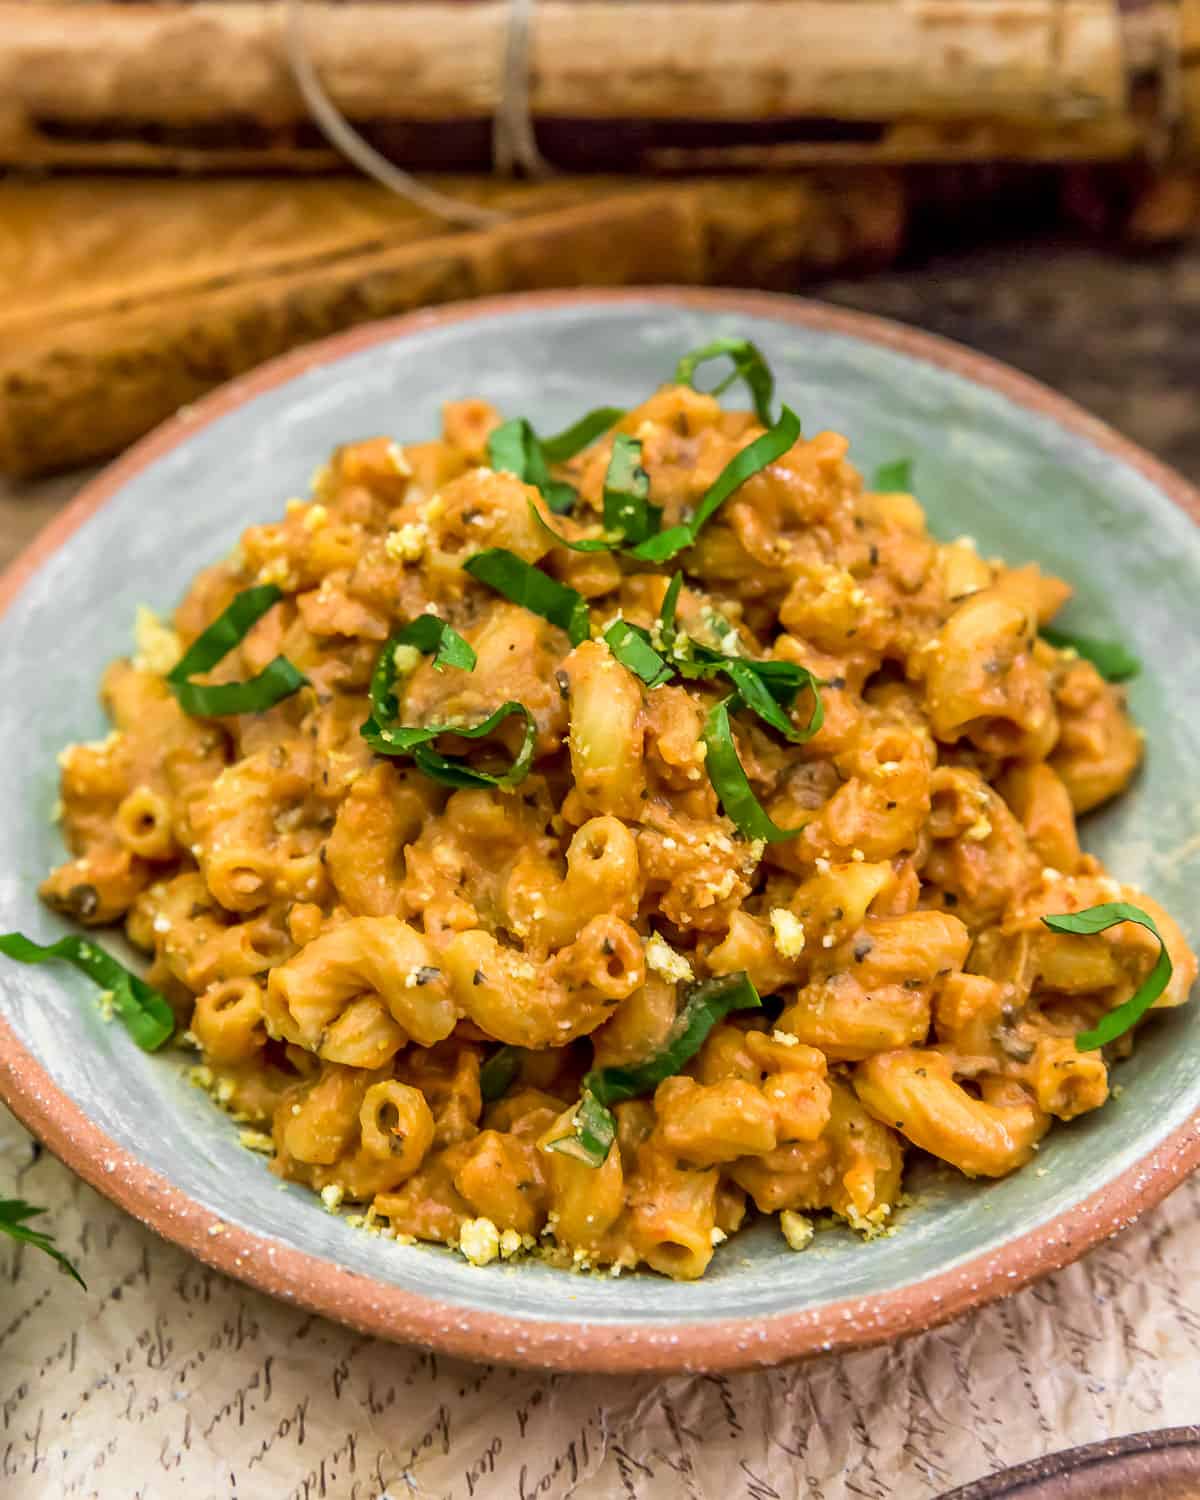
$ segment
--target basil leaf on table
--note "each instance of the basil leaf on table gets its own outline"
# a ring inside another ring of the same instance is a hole
[[[66,1254],[54,1245],[52,1235],[29,1227],[27,1220],[47,1212],[44,1208],[32,1205],[20,1199],[0,1199],[0,1232],[19,1242],[30,1244],[52,1258],[69,1273],[74,1280],[86,1291],[86,1283]]]

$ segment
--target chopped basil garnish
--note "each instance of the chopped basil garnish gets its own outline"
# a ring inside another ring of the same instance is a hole
[[[703,733],[709,778],[729,818],[747,838],[776,843],[797,836],[799,829],[783,829],[776,825],[757,800],[736,751],[729,718],[729,707],[737,701],[735,695],[716,704],[706,717]]]
[[[30,1228],[26,1221],[47,1211],[43,1208],[37,1207],[19,1199],[0,1199],[0,1230],[15,1240],[32,1245],[58,1262],[86,1292],[86,1285],[76,1268],[64,1253],[56,1247],[50,1234]]]
[[[575,590],[567,587],[506,549],[493,548],[482,551],[466,560],[463,566],[468,573],[509,600],[530,610],[566,631],[572,645],[577,646],[590,636],[590,622],[587,601]]]
[[[174,1013],[164,996],[126,968],[99,945],[83,937],[70,935],[43,947],[19,933],[0,934],[0,953],[25,964],[34,964],[61,959],[71,964],[111,994],[113,1008],[138,1046],[147,1051],[155,1051],[171,1038],[175,1028]]]
[[[784,405],[778,422],[735,455],[703,497],[691,519],[650,537],[632,550],[635,558],[656,563],[664,562],[695,542],[699,531],[733,493],[751,477],[774,462],[790,449],[800,436],[800,423],[794,412]]]
[[[1135,923],[1151,933],[1159,941],[1160,951],[1153,969],[1132,997],[1107,1013],[1092,1030],[1077,1034],[1075,1044],[1078,1051],[1094,1050],[1108,1044],[1132,1028],[1163,993],[1172,978],[1173,965],[1167,948],[1152,917],[1141,908],[1126,902],[1100,904],[1077,913],[1043,916],[1042,922],[1053,931],[1081,935],[1095,935],[1126,921]]]
[[[183,710],[191,716],[214,717],[263,711],[295,693],[308,681],[283,655],[276,656],[261,673],[244,682],[210,685],[190,682],[194,675],[209,671],[243,640],[254,624],[284,595],[276,585],[259,585],[240,592],[220,616],[193,643],[165,679]]]
[[[675,382],[695,387],[694,373],[702,365],[717,358],[729,357],[733,365],[732,371],[708,393],[718,397],[740,378],[750,392],[758,419],[764,427],[772,427],[771,403],[774,391],[774,378],[761,352],[749,340],[734,338],[720,338],[683,356],[676,367]]]
[[[623,546],[636,544],[657,533],[661,526],[662,508],[649,503],[649,475],[640,463],[642,445],[639,440],[621,434],[616,437],[604,481],[603,496],[603,515],[605,534],[601,537],[572,540],[565,537],[546,522],[531,502],[530,509],[541,525],[553,535],[558,544],[580,553],[616,550]]]
[[[489,463],[494,470],[508,472],[541,491],[550,510],[558,515],[569,511],[577,496],[574,487],[550,477],[544,450],[529,422],[521,418],[512,420],[493,430],[488,439]]]
[[[626,414],[623,409],[614,407],[601,407],[591,411],[559,434],[540,440],[541,453],[547,463],[563,463],[590,445],[622,419]]]
[[[683,582],[683,572],[676,571],[667,587],[659,613],[660,639],[669,650],[676,639],[676,613]]]
[[[383,650],[394,653],[396,646],[411,646],[426,655],[433,654],[433,667],[440,671],[449,666],[472,672],[477,662],[476,654],[468,642],[448,624],[433,614],[424,613],[392,635]]]
[[[359,732],[375,753],[394,757],[410,755],[418,769],[433,780],[455,787],[495,786],[509,790],[527,776],[531,767],[537,731],[532,715],[521,703],[511,700],[504,703],[481,723],[469,728],[450,723],[407,727],[395,722],[400,709],[393,691],[397,673],[395,654],[396,644],[418,644],[417,640],[397,641],[418,625],[417,635],[428,644],[417,649],[445,651],[447,663],[452,655],[464,660],[468,652],[473,666],[476,657],[468,644],[448,627],[437,631],[435,617],[423,616],[385,643],[373,672],[369,690],[371,713]],[[517,756],[506,771],[495,774],[472,767],[460,758],[443,756],[431,744],[441,735],[452,734],[468,739],[482,739],[513,714],[521,714],[525,720],[523,741]],[[433,628],[422,625],[425,619],[434,620]]]
[[[603,487],[603,510],[605,527],[610,531],[621,533],[628,543],[637,545],[661,529],[662,508],[649,503],[650,476],[641,465],[642,443],[637,439],[620,433],[615,440]]]
[[[493,1102],[505,1094],[515,1079],[519,1070],[524,1049],[510,1045],[503,1045],[480,1066],[479,1081],[481,1097],[484,1102]]]
[[[471,727],[443,723],[416,727],[381,725],[373,715],[361,726],[360,734],[377,754],[392,756],[411,756],[418,769],[432,780],[454,787],[492,786],[508,790],[522,781],[531,769],[537,733],[536,723],[530,711],[520,702],[508,700],[480,723]],[[481,739],[492,733],[501,723],[517,713],[524,718],[524,734],[521,748],[506,771],[493,773],[475,768],[459,757],[444,756],[432,748],[432,742],[444,735],[453,735],[472,740]]]
[[[618,662],[641,679],[648,687],[656,687],[668,681],[674,673],[673,667],[653,647],[641,629],[623,620],[616,620],[605,632],[603,639]]]
[[[574,1133],[549,1144],[549,1149],[564,1153],[595,1167],[602,1166],[615,1139],[616,1127],[611,1105],[652,1093],[662,1081],[679,1073],[696,1054],[715,1025],[732,1011],[761,1007],[761,999],[745,971],[705,980],[691,987],[661,1049],[637,1064],[594,1069],[584,1076]]]
[[[747,708],[792,743],[804,743],[818,732],[824,721],[824,709],[819,689],[823,682],[807,669],[795,663],[727,658],[715,668],[730,681],[737,690],[738,704],[730,705],[735,712],[739,706]],[[795,700],[804,684],[812,688],[813,706],[808,722],[801,729],[795,726],[785,711]]]
[[[914,462],[906,457],[878,467],[873,478],[872,487],[875,491],[883,493],[911,493]]]
[[[1124,681],[1139,674],[1142,666],[1140,659],[1119,642],[1108,642],[1044,626],[1039,633],[1050,645],[1059,650],[1073,650],[1078,656],[1091,662],[1106,680],[1116,682]]]

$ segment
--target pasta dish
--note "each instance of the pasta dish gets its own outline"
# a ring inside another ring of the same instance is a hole
[[[61,820],[70,856],[41,887],[47,904],[90,928],[119,923],[150,963],[142,978],[81,934],[44,946],[12,933],[0,950],[25,962],[66,958],[99,982],[105,1003],[148,1049],[180,1032],[203,1053],[197,1074],[282,1179],[306,1185],[360,1228],[452,1246],[476,1264],[534,1253],[562,1266],[696,1277],[748,1219],[773,1215],[793,1250],[834,1218],[867,1237],[891,1231],[908,1151],[926,1152],[971,1177],[998,1178],[1030,1163],[1050,1125],[1098,1108],[1145,1012],[1185,1001],[1197,964],[1172,917],[1080,850],[1076,819],[1126,788],[1143,752],[1118,682],[1138,666],[1121,646],[1057,634],[1050,623],[1072,590],[1060,579],[931,537],[903,461],[863,482],[837,433],[803,434],[753,344],[725,338],[683,357],[672,380],[634,410],[599,409],[553,438],[475,398],[447,404],[440,439],[403,445],[382,436],[343,445],[278,521],[249,526],[232,555],[199,572],[169,625],[139,611],[136,655],[108,667],[101,689],[113,733],[61,753]],[[712,392],[696,388],[699,369],[720,362],[727,378]],[[740,382],[753,409],[727,410],[719,397]]]

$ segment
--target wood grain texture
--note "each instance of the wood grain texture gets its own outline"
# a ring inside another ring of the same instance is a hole
[[[739,283],[784,289],[847,264],[884,263],[895,257],[902,239],[904,196],[894,175],[861,171],[830,177],[692,180],[654,186],[628,181],[561,179],[544,185],[456,184],[453,189],[515,212],[511,220],[487,231],[453,233],[383,190],[362,183],[46,183],[0,190],[0,468],[28,475],[112,454],[211,387],[284,351],[345,327],[415,308],[500,291],[590,285]]]

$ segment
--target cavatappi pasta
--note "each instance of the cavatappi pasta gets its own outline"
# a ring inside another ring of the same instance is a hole
[[[141,619],[136,657],[112,664],[101,687],[114,732],[62,752],[62,822],[72,855],[42,886],[46,901],[89,926],[119,922],[151,959],[148,977],[195,1036],[214,1095],[243,1124],[270,1137],[272,1169],[391,1233],[454,1245],[475,1263],[535,1251],[562,1264],[696,1276],[750,1214],[778,1215],[789,1245],[806,1243],[811,1215],[830,1212],[868,1236],[888,1228],[910,1144],[973,1176],[998,1177],[1030,1162],[1050,1124],[1101,1106],[1132,1034],[1083,1050],[1076,1038],[1146,986],[1160,952],[1154,933],[1128,919],[1089,934],[1053,930],[1042,918],[1122,901],[1151,916],[1168,957],[1160,1007],[1184,1001],[1197,966],[1172,918],[1080,851],[1075,819],[1125,788],[1143,751],[1120,692],[1087,659],[1038,637],[1071,591],[1060,579],[982,557],[970,540],[935,541],[914,495],[865,486],[835,432],[797,438],[756,390],[756,416],[675,383],[623,416],[605,412],[572,457],[477,399],[447,405],[441,440],[399,447],[384,437],[345,445],[278,521],[248,527],[234,555],[200,572],[169,627]],[[282,657],[304,683],[257,712],[184,712],[179,683],[242,684]],[[247,589],[259,614],[207,671],[180,673],[180,658]],[[705,499],[742,454],[730,492],[705,516]]]

